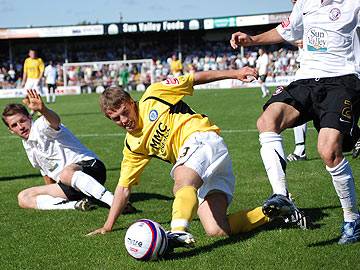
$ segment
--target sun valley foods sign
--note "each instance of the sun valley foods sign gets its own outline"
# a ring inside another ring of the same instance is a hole
[[[264,25],[268,24],[279,23],[288,17],[290,13],[288,12],[284,12],[282,13],[268,14],[258,15],[238,16],[215,18],[211,18],[184,20],[145,22],[123,23],[98,24],[92,25],[59,26],[49,27],[8,28],[0,29],[0,39],[11,39],[34,38],[68,37],[83,36],[116,35],[124,33],[157,32],[196,30],[202,30],[235,27],[258,25]]]

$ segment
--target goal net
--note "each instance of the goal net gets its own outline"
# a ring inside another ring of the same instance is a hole
[[[148,85],[152,83],[154,79],[154,71],[152,59],[140,59],[136,60],[103,61],[89,62],[64,63],[63,68],[63,78],[64,86],[80,86],[82,92],[102,92],[106,87],[115,86],[121,86],[128,91],[135,90],[140,91],[144,91]]]

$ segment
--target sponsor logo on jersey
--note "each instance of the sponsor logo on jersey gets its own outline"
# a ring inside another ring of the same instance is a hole
[[[338,20],[340,18],[341,14],[341,13],[340,9],[336,8],[333,8],[330,10],[329,17],[332,21]]]
[[[310,29],[309,29],[306,35],[307,43],[307,50],[309,51],[326,52],[328,48],[328,32],[320,28],[312,28]]]
[[[273,94],[273,96],[275,96],[283,92],[285,89],[283,86],[278,86]]]
[[[180,84],[180,83],[178,79],[179,78],[167,78],[166,80],[162,81],[162,84],[167,85],[176,85]]]
[[[166,141],[170,134],[170,128],[165,124],[161,122],[160,122],[151,140],[150,145],[153,149],[155,152],[160,153],[163,155],[166,155]]]
[[[155,121],[158,117],[158,112],[155,110],[151,110],[149,114],[149,120],[151,121]]]
[[[290,24],[290,19],[288,18],[286,19],[281,22],[281,26],[284,28],[288,27]]]

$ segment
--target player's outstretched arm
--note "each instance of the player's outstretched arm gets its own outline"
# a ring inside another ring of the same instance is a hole
[[[274,28],[270,30],[261,34],[255,36],[251,36],[245,33],[239,32],[233,33],[230,40],[230,44],[233,49],[237,49],[240,45],[245,47],[255,45],[262,45],[279,43],[285,41],[281,36],[276,29],[277,28]]]
[[[131,192],[132,191],[128,188],[117,186],[116,191],[115,189],[114,199],[111,207],[106,221],[102,228],[97,229],[87,234],[87,236],[89,236],[99,234],[104,234],[108,232],[111,232],[114,225],[117,219],[121,214],[128,202]]]
[[[27,95],[24,100],[23,98],[23,103],[30,109],[37,112],[40,112],[45,118],[49,123],[50,127],[51,127],[56,130],[58,130],[60,125],[60,117],[53,111],[47,108],[44,103],[41,97],[37,92],[36,90],[30,89],[31,90],[27,90]]]
[[[227,79],[237,79],[246,82],[250,82],[256,78],[257,78],[257,73],[256,69],[248,67],[245,67],[238,70],[228,70],[210,71],[196,72],[194,75],[194,85],[202,84],[220,80]]]

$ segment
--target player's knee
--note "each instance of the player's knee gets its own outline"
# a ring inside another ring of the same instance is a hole
[[[257,128],[259,132],[263,132],[263,131],[265,128],[265,123],[264,118],[265,117],[261,116],[257,119]]]
[[[29,203],[30,195],[28,190],[24,190],[20,192],[19,193],[17,197],[18,199],[18,203],[19,207],[24,208],[29,208]]]
[[[263,132],[275,132],[279,133],[279,128],[277,127],[275,119],[274,119],[266,113],[264,113],[258,118],[257,123],[257,128],[260,133]]]
[[[224,230],[217,226],[207,226],[203,228],[205,229],[205,231],[207,235],[207,236],[212,237],[217,237],[226,236],[228,235]]]
[[[318,150],[320,156],[325,164],[330,167],[335,167],[339,162],[336,161],[342,161],[342,157],[339,157],[336,151],[335,151],[329,147],[319,147]]]
[[[60,176],[59,176],[61,180],[61,182],[68,182],[68,179],[69,181],[72,177],[72,173],[71,173],[66,169],[64,169],[60,174]]]
[[[62,183],[69,185],[71,184],[71,180],[73,176],[74,172],[78,170],[78,168],[74,166],[70,165],[70,166],[65,167],[60,174],[60,178]]]

